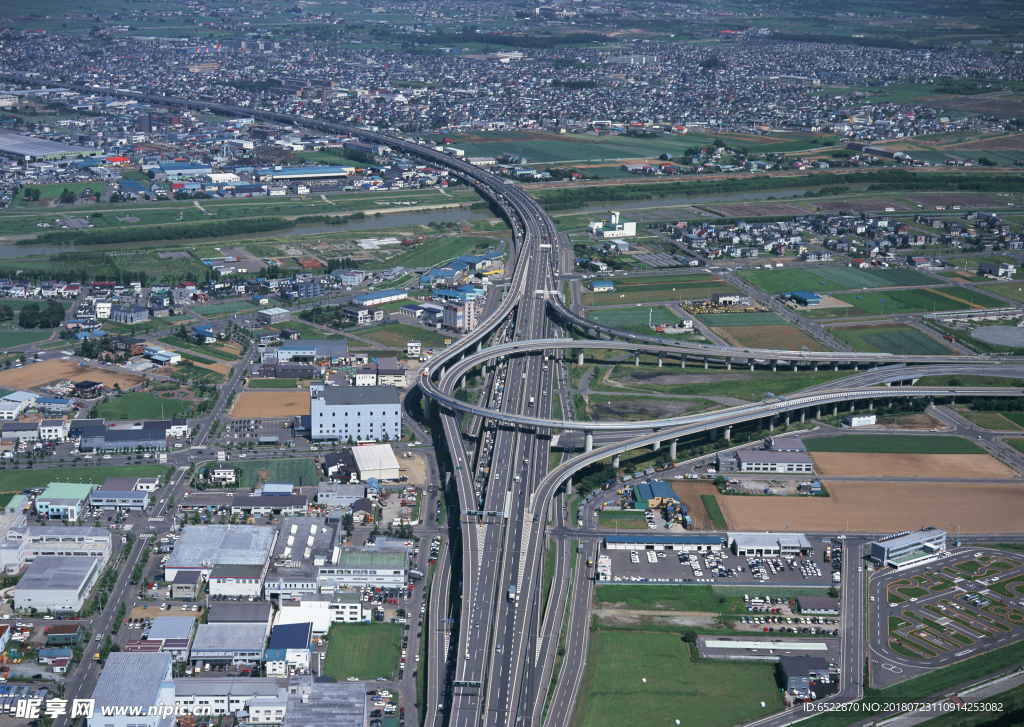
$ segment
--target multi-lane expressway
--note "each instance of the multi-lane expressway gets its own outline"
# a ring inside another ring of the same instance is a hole
[[[446,568],[437,588],[461,578],[450,614],[458,617],[457,640],[448,654],[427,657],[435,672],[429,679],[427,721],[435,724],[474,725],[540,725],[547,686],[542,678],[557,640],[540,631],[551,626],[540,614],[542,560],[548,504],[558,489],[580,468],[611,455],[701,431],[727,431],[733,423],[855,401],[900,396],[1018,396],[1022,390],[957,387],[872,387],[863,382],[843,382],[788,397],[693,417],[648,422],[579,424],[552,420],[549,415],[554,380],[544,364],[545,351],[565,350],[565,338],[547,342],[548,308],[557,321],[595,337],[606,335],[632,348],[702,361],[713,359],[737,364],[800,367],[827,365],[944,365],[955,368],[989,363],[977,357],[903,357],[878,354],[792,352],[695,345],[619,331],[590,321],[567,308],[555,290],[557,274],[572,271],[571,246],[559,236],[554,222],[528,194],[490,172],[406,140],[349,125],[224,104],[62,83],[73,89],[111,94],[160,104],[211,110],[361,137],[419,156],[472,185],[507,217],[513,232],[509,275],[501,304],[472,332],[434,358],[419,387],[439,405],[461,509],[461,575]],[[499,352],[504,358],[505,395],[498,410],[463,403],[454,396],[463,374],[485,361],[459,360],[477,353],[499,326],[514,320],[513,348]],[[548,472],[548,432],[552,428],[636,430],[639,435],[571,458]],[[482,507],[477,507],[473,466],[478,452],[467,450],[458,412],[479,415],[491,421],[489,457],[501,466],[491,468]],[[858,659],[864,638],[856,631],[863,618],[848,612],[842,689],[837,699],[849,700],[860,695]],[[573,686],[560,681],[546,724],[566,724],[576,698]],[[788,713],[763,720],[765,727],[793,721]],[[569,632],[576,641],[587,639],[575,610],[577,627]],[[857,592],[849,592],[843,602],[861,608]],[[444,612],[447,599],[432,596],[431,604]],[[580,671],[566,669],[562,679],[578,679]],[[435,650],[448,640],[433,636],[431,646]],[[850,578],[843,589],[858,589],[858,579]],[[442,689],[443,669],[453,677]],[[558,571],[564,580],[570,570],[563,565]],[[579,557],[560,548],[562,558]],[[447,613],[433,614],[434,625]],[[590,346],[580,340],[573,347]]]

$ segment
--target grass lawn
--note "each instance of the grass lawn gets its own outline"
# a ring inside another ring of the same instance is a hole
[[[340,340],[347,337],[339,333],[335,333],[310,324],[302,320],[296,319],[274,326],[268,327],[268,329],[280,330],[282,328],[290,328],[299,331],[303,340]]]
[[[632,332],[653,335],[649,325],[678,324],[680,318],[663,306],[654,306],[611,308],[599,310],[591,310],[587,312],[588,319],[601,324]]]
[[[256,308],[254,304],[248,301],[235,301],[226,303],[199,305],[194,308],[195,312],[204,317],[212,317],[226,314],[235,313],[252,310]]]
[[[111,420],[142,419],[148,419],[153,420],[177,417],[192,407],[194,403],[173,399],[168,399],[152,394],[137,392],[131,392],[110,400],[105,404],[99,404],[96,409],[96,416]]]
[[[717,277],[707,276],[680,275],[678,280],[662,282],[652,282],[650,278],[639,278],[632,280],[613,280],[616,290],[612,292],[594,293],[584,287],[582,293],[582,301],[585,305],[594,306],[656,302],[667,301],[706,300],[716,293],[732,293],[736,292],[734,287]]]
[[[270,461],[251,461],[239,460],[234,462],[234,467],[242,470],[241,487],[255,487],[261,479],[259,475],[261,470],[265,470],[267,475],[263,482],[290,482],[299,487],[301,477],[303,486],[310,486],[319,483],[319,475],[314,459],[310,458],[297,459],[272,460]]]
[[[804,442],[809,452],[831,452],[897,454],[985,454],[985,450],[968,439],[952,436],[936,436],[880,435],[842,435],[818,438],[806,438]]]
[[[160,477],[171,469],[163,465],[149,464],[118,466],[94,466],[83,462],[75,463],[66,462],[61,469],[6,469],[0,477],[0,493],[15,493],[27,488],[45,487],[50,483],[58,480],[65,481],[80,481],[101,484],[109,477]]]
[[[431,347],[438,349],[445,347],[445,340],[455,340],[454,336],[440,334],[436,332],[426,330],[402,323],[377,327],[363,331],[351,331],[355,335],[372,340],[387,346],[405,350],[408,340],[419,340],[424,348]]]
[[[619,530],[629,530],[633,529],[642,530],[648,529],[647,522],[643,512],[631,511],[604,511],[599,513],[599,525],[602,527]]]
[[[707,511],[710,518],[712,527],[719,530],[728,530],[728,525],[717,501],[717,496],[710,494],[702,494],[701,499],[704,506]]]
[[[336,623],[331,625],[328,635],[329,643],[324,664],[324,674],[332,677],[337,681],[343,681],[350,676],[362,680],[373,680],[378,677],[393,678],[397,669],[401,650],[402,624],[366,623],[347,624]]]
[[[678,634],[598,630],[591,633],[590,655],[572,724],[579,727],[617,727],[639,723],[637,717],[643,713],[642,724],[671,725],[678,719],[685,719],[685,723],[705,727],[729,727],[771,714],[783,708],[781,694],[776,685],[773,664],[692,662],[688,644],[682,642]]]
[[[1024,686],[1020,686],[1001,693],[972,703],[972,709],[978,710],[967,718],[962,711],[952,711],[920,723],[920,727],[963,727],[979,725],[1002,725],[1021,724],[1024,719]]]
[[[251,389],[296,389],[297,379],[276,379],[250,379],[248,386]]]
[[[854,347],[857,351],[873,353],[884,352],[896,355],[908,354],[913,355],[950,355],[951,351],[947,347],[920,331],[904,324],[884,324],[880,325],[850,326],[838,326],[831,328],[831,332],[838,338]]]
[[[758,369],[752,372],[734,370],[727,373],[724,367],[712,365],[707,372],[700,366],[691,361],[685,370],[673,364],[670,369],[671,373],[681,376],[692,372],[696,374],[694,383],[686,383],[684,378],[678,384],[653,384],[645,380],[667,373],[666,369],[642,363],[636,368],[630,360],[628,365],[616,364],[610,378],[629,387],[640,389],[649,394],[658,392],[672,395],[733,396],[747,400],[754,398],[760,399],[763,392],[770,391],[778,395],[783,395],[843,378],[852,374],[850,370],[831,371],[823,370],[815,372],[803,368],[799,372],[773,373],[769,370]],[[592,391],[622,392],[621,388],[608,387],[596,376],[589,384]],[[722,378],[717,381],[707,381],[704,374],[716,374]]]
[[[157,340],[167,345],[211,356],[224,361],[232,362],[238,359],[237,352],[221,348],[218,344],[206,345],[201,346],[190,342],[185,341],[175,336],[166,336]]]
[[[720,596],[715,593],[710,585],[680,586],[648,585],[626,585],[612,584],[596,586],[594,599],[596,607],[611,604],[625,604],[626,608],[640,610],[661,610],[726,614],[746,613],[742,595]]]
[[[6,349],[37,342],[46,341],[54,335],[55,331],[51,330],[6,330],[0,332],[0,349]]]

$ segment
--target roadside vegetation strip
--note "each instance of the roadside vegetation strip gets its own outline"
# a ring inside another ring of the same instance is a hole
[[[575,581],[578,540],[572,539],[570,543],[570,548],[566,556],[570,558],[570,573],[566,599],[566,603],[560,627],[556,654],[546,700],[542,715],[542,723],[556,691],[559,678],[566,654],[569,624],[571,618]]]
[[[889,648],[894,652],[908,658],[919,659],[925,658],[924,654],[918,651],[912,649],[903,642],[902,641],[890,640],[889,644]]]
[[[712,528],[718,530],[728,530],[728,525],[714,494],[701,494],[701,500],[711,520]]]
[[[557,552],[558,550],[555,544],[551,542],[545,553],[543,564],[543,598],[542,613],[546,612],[549,597],[556,565]]]
[[[128,228],[118,228],[88,231],[75,230],[46,232],[31,239],[17,241],[17,245],[88,245],[117,244],[150,241],[191,239],[230,236],[289,229],[295,227],[295,222],[279,217],[257,217],[217,222],[187,223],[178,225],[156,225]]]
[[[1021,597],[1024,593],[1024,573],[1016,576],[997,582],[989,586],[990,590],[1012,599]]]
[[[954,454],[959,455],[986,454],[985,450],[966,438],[953,436],[945,436],[877,435],[841,435],[829,437],[811,438],[804,440],[808,452],[831,452],[885,454]]]

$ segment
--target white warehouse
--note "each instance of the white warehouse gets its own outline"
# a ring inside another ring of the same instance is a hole
[[[375,386],[357,387],[347,386],[329,387],[310,385],[311,440],[316,441],[332,440],[344,442],[350,439],[355,442],[388,440],[397,441],[401,438],[402,426],[401,405],[398,390],[393,386]]]

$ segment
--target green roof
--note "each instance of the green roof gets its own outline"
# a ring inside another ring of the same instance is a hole
[[[98,484],[85,483],[55,482],[49,484],[39,498],[42,501],[58,499],[72,499],[83,500],[87,498],[93,489],[98,488]]]
[[[340,554],[337,566],[345,568],[393,568],[397,569],[404,568],[406,560],[405,552],[385,551],[374,552],[370,551],[348,551]]]

